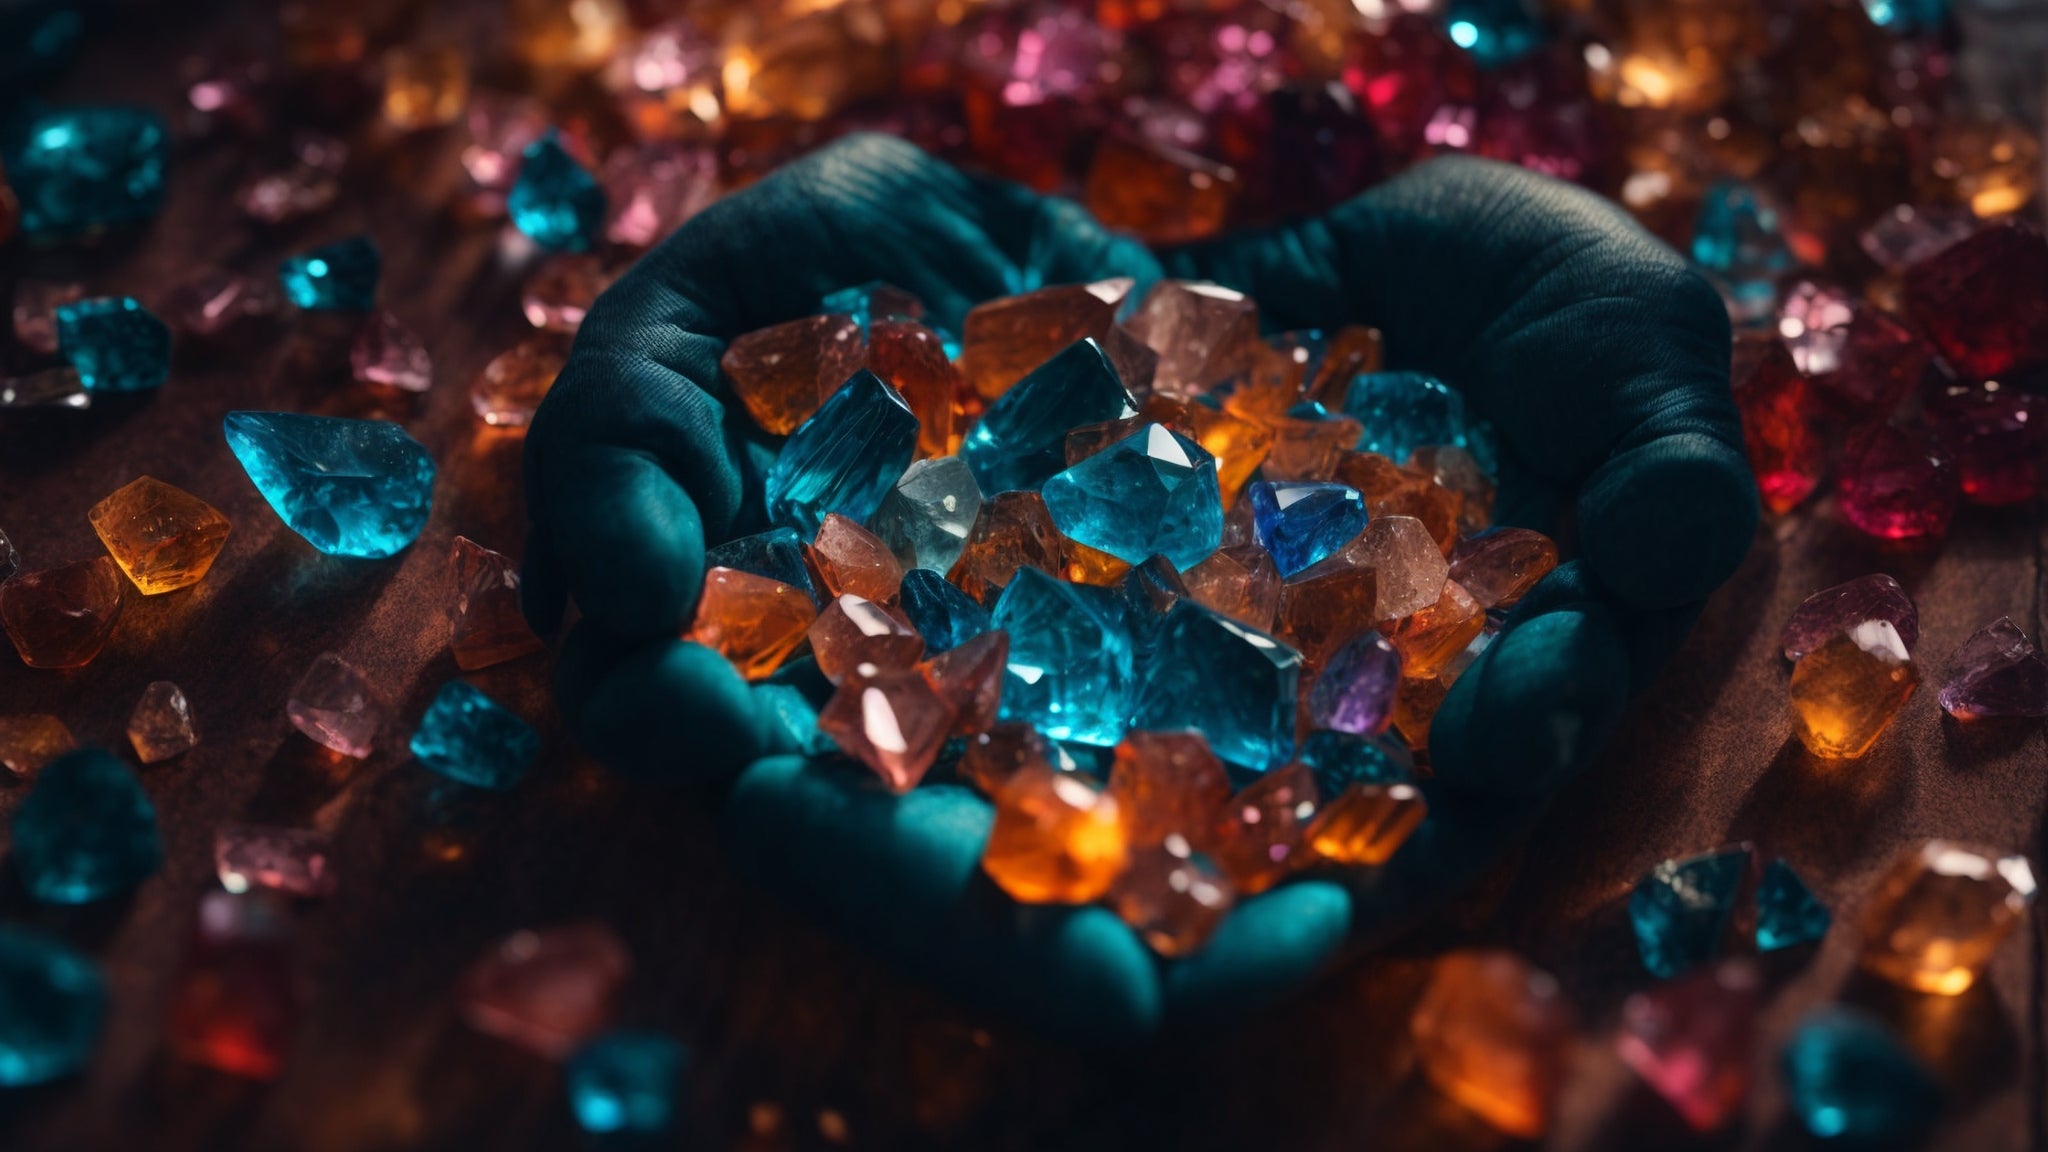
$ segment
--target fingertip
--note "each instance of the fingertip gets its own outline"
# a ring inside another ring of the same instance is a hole
[[[617,636],[672,636],[683,628],[695,606],[704,573],[703,527],[694,501],[653,457],[631,449],[595,445],[568,452],[551,464],[549,523],[555,527],[555,553],[583,615]]]
[[[578,660],[577,681],[590,684],[573,715],[577,737],[591,754],[615,769],[635,776],[716,780],[727,778],[758,758],[788,748],[769,708],[721,655],[703,646],[668,638],[606,653],[592,649]]]
[[[1352,901],[1349,892],[1337,883],[1313,879],[1294,882],[1237,905],[1201,950],[1168,966],[1164,975],[1168,1018],[1177,1025],[1254,1011],[1292,996],[1320,975],[1344,944],[1351,928]]]
[[[1664,609],[1702,599],[1734,572],[1752,543],[1760,513],[1754,477],[1740,448],[1717,435],[1696,431],[1664,435],[1608,458],[1583,485],[1578,502],[1581,550],[1597,578],[1630,608]]]

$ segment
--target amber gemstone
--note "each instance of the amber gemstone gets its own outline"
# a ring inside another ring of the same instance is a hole
[[[530,325],[543,331],[572,334],[578,330],[596,300],[611,283],[617,274],[607,268],[602,257],[588,253],[570,253],[552,257],[533,272],[521,287],[521,310]]]
[[[113,559],[103,556],[54,568],[18,574],[0,586],[0,620],[25,664],[39,668],[68,668],[86,665],[97,656],[111,633],[120,611],[124,581]]]
[[[1426,752],[1432,720],[1448,692],[1449,684],[1442,676],[1413,678],[1404,676],[1397,691],[1393,712],[1393,726],[1414,752]]]
[[[1415,450],[1408,462],[1409,469],[1427,478],[1439,488],[1458,493],[1461,498],[1458,521],[1460,532],[1468,534],[1478,533],[1490,528],[1495,492],[1495,484],[1468,450],[1457,446],[1425,446]]]
[[[1891,723],[1919,683],[1919,674],[1895,628],[1887,620],[1869,620],[1856,625],[1800,659],[1794,666],[1790,684],[1796,735],[1811,752],[1824,758],[1855,758],[1865,755]]]
[[[1195,731],[1154,732],[1133,730],[1117,745],[1109,778],[1109,791],[1117,800],[1125,822],[1127,838],[1134,848],[1152,848],[1174,833],[1198,844],[1205,843],[1215,814],[1232,795],[1231,781],[1201,734]]]
[[[157,681],[148,685],[132,712],[127,728],[127,734],[139,759],[145,764],[152,764],[176,757],[196,746],[198,738],[190,704],[179,686],[169,681]]]
[[[1126,865],[1127,845],[1117,800],[1084,776],[1035,765],[1019,770],[996,792],[994,821],[982,856],[982,866],[995,883],[1014,898],[1024,903],[1084,903],[1103,897]]]
[[[1225,546],[1183,574],[1182,579],[1189,595],[1199,603],[1263,632],[1273,631],[1282,595],[1282,586],[1277,567],[1266,550],[1253,543]]]
[[[1339,461],[1358,443],[1363,430],[1360,422],[1348,416],[1333,415],[1319,419],[1298,418],[1285,416],[1270,417],[1263,422],[1273,432],[1273,442],[1264,463],[1263,476],[1271,480],[1324,481],[1334,478]]]
[[[1319,799],[1311,769],[1298,761],[1269,772],[1228,800],[1212,818],[1211,834],[1214,853],[1240,893],[1251,894],[1265,891],[1308,862],[1307,832],[1318,811]]]
[[[915,788],[932,765],[954,724],[955,709],[922,671],[907,668],[866,666],[846,676],[817,719],[819,731],[830,737],[841,750],[874,771],[891,791],[899,793]]]
[[[1511,952],[1467,951],[1444,955],[1437,964],[1410,1021],[1419,1065],[1433,1085],[1501,1131],[1525,1139],[1539,1139],[1549,1127],[1557,1094],[1568,1068],[1573,1030],[1572,1014],[1555,980]]]
[[[527,623],[520,606],[520,584],[517,569],[509,558],[458,534],[451,545],[449,568],[454,586],[452,647],[458,666],[466,671],[492,666],[541,650],[545,645]]]
[[[1026,723],[1004,722],[993,725],[986,731],[968,737],[958,768],[960,777],[986,796],[993,798],[1010,778],[1028,767],[1049,767],[1051,747],[1045,736]]]
[[[509,3],[512,44],[520,60],[539,69],[587,70],[596,68],[612,57],[631,28],[630,15],[623,0],[576,0],[571,4],[556,0],[513,0]]]
[[[1994,851],[1951,841],[1930,840],[1900,853],[1863,910],[1859,923],[1863,942],[1862,967],[1901,986],[1939,995],[1957,995],[1968,990],[1991,962],[2000,943],[2011,934],[2034,899],[2036,885],[2026,858],[2018,855],[2000,856]]]
[[[87,517],[111,556],[145,596],[186,588],[203,578],[224,546],[231,527],[229,521],[210,505],[186,492],[145,475],[110,494],[91,509]]]
[[[995,399],[1034,369],[1081,338],[1105,339],[1135,281],[1125,278],[1082,284],[1057,286],[985,302],[968,312],[963,327],[959,367],[974,390],[983,399]]]
[[[1157,413],[1170,406],[1180,412],[1188,434],[1216,459],[1220,495],[1225,508],[1235,506],[1244,488],[1275,448],[1275,434],[1272,428],[1199,404],[1182,405],[1160,397],[1146,406],[1145,419],[1172,425],[1174,421],[1162,419]]]
[[[1460,541],[1451,552],[1450,581],[1462,587],[1483,610],[1510,607],[1559,563],[1557,545],[1543,534],[1527,529],[1508,527],[1496,529]]]
[[[469,94],[469,71],[467,59],[461,50],[449,46],[412,45],[393,48],[383,56],[382,114],[386,123],[402,131],[449,125],[461,116]]]
[[[819,670],[835,684],[852,674],[864,664],[880,668],[910,668],[924,653],[924,642],[913,627],[896,611],[848,592],[830,601],[820,610],[808,633]]]
[[[939,655],[923,666],[935,688],[955,712],[954,733],[975,734],[988,730],[995,721],[1000,703],[1009,649],[1009,636],[1000,630],[980,634]]]
[[[1381,371],[1383,359],[1383,337],[1378,329],[1348,324],[1330,336],[1321,361],[1308,385],[1308,397],[1334,411],[1341,407],[1352,379],[1357,375]]]
[[[1132,232],[1152,244],[1182,243],[1211,236],[1222,229],[1240,183],[1235,169],[1174,148],[1113,133],[1104,136],[1096,150],[1086,179],[1085,203],[1102,223],[1111,228]]]
[[[1308,832],[1309,843],[1318,856],[1345,865],[1377,865],[1389,860],[1426,816],[1427,805],[1420,792],[1408,784],[1354,784],[1321,808]]]
[[[51,761],[75,748],[77,743],[68,729],[57,717],[45,714],[0,716],[0,765],[19,780],[32,777]]]
[[[802,590],[769,578],[729,568],[715,567],[708,571],[695,618],[685,638],[718,651],[750,681],[768,677],[804,640],[818,614],[811,600]]]
[[[1373,626],[1378,598],[1376,574],[1370,569],[1339,567],[1324,569],[1320,564],[1281,589],[1279,621],[1282,632],[1302,652],[1311,666],[1318,666],[1336,650]]]
[[[1387,630],[1387,637],[1401,656],[1402,676],[1433,677],[1485,630],[1486,611],[1456,580],[1447,580],[1436,604],[1397,621]]]
[[[1165,280],[1153,287],[1129,322],[1130,330],[1161,356],[1154,380],[1155,394],[1185,401],[1207,392],[1248,368],[1259,342],[1256,304],[1242,293],[1218,285],[1199,282]]]
[[[897,389],[919,421],[918,453],[922,458],[948,455],[953,434],[953,406],[957,394],[964,388],[963,376],[946,355],[942,336],[914,320],[878,319],[871,321],[865,366]]]
[[[479,420],[492,427],[523,428],[528,425],[566,362],[566,352],[559,337],[549,334],[537,334],[520,342],[489,361],[471,387],[471,404]]]
[[[1421,521],[1444,553],[1450,553],[1459,537],[1463,515],[1463,497],[1457,492],[1437,485],[1430,477],[1405,469],[1385,457],[1371,453],[1349,453],[1338,462],[1335,479],[1362,492],[1370,516],[1406,515]]]
[[[1062,540],[1039,493],[1010,490],[986,499],[970,531],[962,554],[948,574],[948,580],[982,605],[992,607],[1000,593],[1021,567],[1033,567],[1054,575],[1060,574]]]
[[[815,581],[828,597],[851,594],[880,603],[894,602],[899,593],[903,575],[902,564],[881,540],[852,520],[838,513],[828,513],[805,556],[811,565]]]
[[[828,314],[808,317],[748,333],[732,341],[720,361],[721,370],[756,424],[773,435],[787,435],[812,415],[824,400],[838,390],[863,364],[862,328],[852,316]]]
[[[1156,846],[1133,849],[1130,860],[1107,895],[1108,904],[1156,953],[1168,957],[1186,956],[1202,948],[1234,902],[1234,892],[1227,876],[1209,859],[1193,849],[1183,836],[1172,835]]]
[[[1121,558],[1063,537],[1060,542],[1061,565],[1060,574],[1071,583],[1103,587],[1116,586],[1132,569],[1132,565]]]

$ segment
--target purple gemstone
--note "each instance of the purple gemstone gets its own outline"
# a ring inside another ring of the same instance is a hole
[[[1871,619],[1889,621],[1910,653],[1918,641],[1917,611],[1910,597],[1893,577],[1883,574],[1872,574],[1813,593],[1799,607],[1786,624],[1781,641],[1786,659],[1796,661],[1837,635]]]
[[[2002,617],[1971,636],[1953,658],[1951,675],[1938,696],[1943,709],[1962,721],[1994,717],[2048,717],[2048,663],[2010,618]]]
[[[1318,678],[1310,694],[1310,719],[1314,728],[1369,736],[1381,732],[1386,727],[1400,682],[1401,662],[1398,652],[1377,632],[1368,632],[1339,649]]]

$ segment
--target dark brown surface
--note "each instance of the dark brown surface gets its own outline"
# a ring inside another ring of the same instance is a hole
[[[518,437],[477,429],[463,391],[482,363],[519,333],[518,266],[488,229],[459,226],[441,207],[458,186],[452,137],[435,133],[380,147],[340,208],[306,225],[262,232],[238,220],[227,198],[246,158],[231,142],[181,148],[166,213],[145,235],[88,253],[19,253],[9,271],[159,299],[163,287],[201,261],[264,273],[283,252],[367,228],[385,249],[387,304],[427,334],[438,382],[419,410],[393,413],[433,449],[443,472],[432,522],[417,546],[390,562],[320,558],[265,509],[220,440],[220,416],[243,406],[361,414],[345,365],[348,325],[315,319],[248,329],[213,351],[186,348],[162,394],[83,416],[0,417],[0,521],[35,567],[96,555],[85,509],[143,472],[190,490],[228,513],[236,529],[212,575],[191,591],[129,600],[114,642],[89,669],[35,673],[0,655],[0,712],[54,711],[83,739],[125,749],[125,717],[146,682],[169,677],[190,694],[205,743],[179,760],[141,770],[166,827],[168,865],[130,900],[84,911],[35,908],[0,876],[0,919],[42,924],[106,957],[115,1011],[99,1055],[80,1079],[0,1097],[0,1149],[549,1148],[576,1143],[553,1068],[456,1023],[447,994],[459,971],[490,940],[519,927],[594,916],[616,925],[638,959],[626,1016],[683,1036],[699,1054],[692,1107],[703,1147],[1046,1147],[1484,1148],[1499,1142],[1415,1085],[1402,1033],[1426,952],[1454,941],[1521,947],[1560,975],[1588,1025],[1554,1146],[1573,1150],[1683,1146],[1675,1120],[1629,1078],[1605,1044],[1621,997],[1645,983],[1620,914],[1630,884],[1658,859],[1745,837],[1793,860],[1845,920],[1899,846],[1936,833],[2035,852],[2048,762],[2039,724],[1965,731],[1939,713],[1932,688],[1965,635],[2003,613],[2040,635],[2043,525],[2035,512],[1966,513],[1939,556],[1882,555],[1843,528],[1827,506],[1771,527],[1597,768],[1563,794],[1511,867],[1403,951],[1335,974],[1306,1002],[1241,1030],[1113,1059],[1056,1049],[915,986],[729,875],[700,800],[620,783],[578,759],[550,718],[546,658],[530,658],[474,677],[546,730],[549,750],[536,776],[508,795],[462,796],[407,761],[402,737],[455,666],[447,651],[445,551],[455,531],[516,554],[519,547]],[[231,819],[319,825],[337,836],[342,892],[299,915],[311,1010],[280,1082],[260,1087],[176,1063],[161,1047],[162,1008],[197,899],[212,884],[211,831]],[[1796,1148],[1767,1060],[1804,1009],[1839,994],[1880,1009],[1940,1059],[1956,1100],[1935,1144],[1971,1152],[2041,1146],[2040,934],[2031,925],[2003,948],[1987,984],[1957,1000],[1894,996],[1852,978],[1854,930],[1839,926],[1816,956],[1775,967],[1760,1081],[1747,1126],[1714,1147]],[[1821,768],[1790,744],[1777,627],[1810,590],[1881,567],[1900,575],[1921,605],[1925,687],[1868,760]],[[366,667],[397,705],[386,748],[361,765],[335,761],[289,730],[282,711],[288,684],[325,649]],[[139,99],[172,114],[175,43],[207,43],[206,31],[167,25],[100,46],[67,95]],[[21,800],[19,787],[0,789],[0,820]]]

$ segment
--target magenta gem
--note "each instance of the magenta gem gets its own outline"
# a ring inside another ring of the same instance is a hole
[[[1748,961],[1734,960],[1631,995],[1624,1003],[1615,1047],[1625,1063],[1696,1131],[1709,1132],[1723,1128],[1739,1111],[1747,1100],[1761,984],[1755,968]]]
[[[717,158],[710,149],[657,143],[639,148],[619,148],[606,161],[601,174],[609,210],[607,238],[614,242],[639,247],[651,246],[717,198]]]
[[[425,392],[431,384],[432,370],[429,354],[421,339],[389,312],[377,311],[366,317],[351,346],[350,360],[353,376],[359,382],[414,392]]]
[[[2048,364],[2048,239],[2031,226],[2003,220],[1911,267],[1905,277],[1906,312],[1958,372],[1971,379],[1985,380],[2007,376],[2015,370]]]
[[[1917,609],[1905,590],[1894,577],[1878,572],[1818,591],[1804,600],[1785,625],[1781,640],[1785,658],[1795,661],[1826,644],[1831,638],[1869,620],[1882,620],[1890,623],[1909,653],[1919,639]]]
[[[1296,85],[1273,90],[1266,98],[1268,114],[1266,207],[1276,214],[1291,215],[1316,213],[1342,202],[1377,180],[1385,169],[1377,129],[1364,114],[1357,97],[1338,83]]]
[[[1951,675],[1938,694],[1942,709],[1961,720],[2001,717],[2048,717],[2048,662],[2010,618],[2002,617],[1971,636],[1953,657]]]
[[[202,337],[218,336],[243,318],[275,314],[282,302],[275,277],[256,278],[217,268],[206,268],[185,279],[165,297],[161,312],[174,329],[183,334]]]
[[[1843,339],[1836,351],[1836,365],[1831,371],[1808,370],[1816,388],[1836,411],[1858,420],[1887,420],[1924,376],[1932,360],[1932,349],[1892,316],[1872,307],[1859,306],[1843,333]]]
[[[1015,107],[1033,106],[1064,98],[1087,98],[1115,76],[1113,58],[1122,45],[1119,37],[1073,6],[1041,2],[997,10],[980,19],[966,43],[965,67],[993,85],[1002,103]]]
[[[2044,449],[2048,449],[2048,398],[1999,387],[1992,384],[1951,388],[1928,408],[1937,440],[1955,460],[1964,498],[1980,505],[2005,506],[2032,502],[2040,491]]]
[[[1611,150],[1608,120],[1586,90],[1582,67],[1553,53],[1542,53],[1517,61],[1489,75],[1487,96],[1478,108],[1473,150],[1480,155],[1577,183],[1604,168]]]
[[[1337,650],[1318,678],[1309,696],[1310,722],[1316,728],[1372,736],[1386,729],[1401,678],[1401,660],[1398,653],[1379,632],[1369,631]]]
[[[1879,425],[1851,433],[1845,445],[1837,481],[1838,502],[1845,518],[1856,528],[1876,538],[1896,540],[1944,537],[1958,502],[1959,488],[1954,463],[1925,430]]]
[[[474,184],[485,189],[508,189],[517,177],[522,152],[550,127],[545,108],[534,98],[487,89],[472,90],[465,117],[470,141],[461,154],[461,161]]]
[[[327,834],[311,830],[231,824],[216,831],[213,854],[220,883],[229,891],[237,894],[261,888],[303,898],[321,898],[333,894],[336,885],[330,862],[333,841]]]
[[[1469,54],[1452,42],[1435,21],[1425,16],[1405,13],[1391,21],[1381,35],[1353,37],[1349,40],[1341,77],[1345,85],[1360,96],[1391,152],[1398,157],[1411,157],[1425,150],[1426,130],[1439,110],[1447,105],[1472,105],[1478,93],[1477,69]]]

